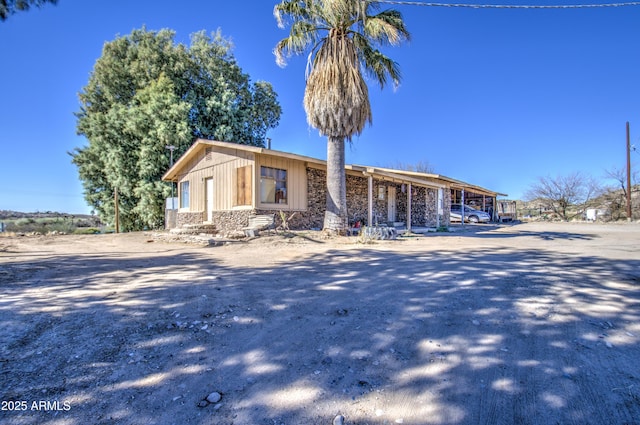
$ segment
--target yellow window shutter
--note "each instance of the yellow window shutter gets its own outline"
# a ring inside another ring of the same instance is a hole
[[[252,178],[251,165],[236,168],[236,201],[235,206],[250,205],[252,204],[251,200],[252,194]]]

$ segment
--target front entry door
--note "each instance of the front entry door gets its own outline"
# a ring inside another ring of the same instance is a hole
[[[392,223],[396,221],[396,187],[390,186],[388,188],[388,216],[387,220]]]
[[[213,222],[214,195],[214,191],[213,178],[208,178],[204,181],[206,182],[205,186],[206,190],[205,197],[206,219],[207,222]]]

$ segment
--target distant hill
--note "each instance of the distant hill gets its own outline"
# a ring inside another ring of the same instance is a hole
[[[57,212],[50,211],[42,212],[22,212],[7,210],[0,210],[0,220],[12,220],[24,218],[30,218],[34,219],[43,218],[61,218],[93,220],[97,220],[98,219],[94,216],[86,214],[76,214]]]
[[[626,200],[623,191],[620,189],[610,188],[590,202],[589,208],[594,208],[601,209],[606,211],[606,220],[610,220],[614,221],[621,220],[626,220]],[[554,219],[555,215],[552,210],[545,208],[545,200],[535,200],[527,201],[517,200],[518,217],[525,217],[533,219],[543,218],[544,219]],[[637,220],[640,214],[640,185],[634,185],[631,191],[633,218]]]
[[[22,212],[6,210],[0,210],[0,232],[10,232],[24,234],[30,233],[37,234],[58,234],[81,233],[98,233],[103,226],[98,217],[85,214],[73,214],[48,211],[44,212]]]

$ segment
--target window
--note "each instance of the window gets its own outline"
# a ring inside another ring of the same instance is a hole
[[[260,186],[261,192],[261,202],[266,203],[272,203],[287,204],[287,171],[285,170],[261,166],[261,173]]]
[[[190,204],[189,187],[189,181],[185,181],[180,183],[180,208],[189,208]]]

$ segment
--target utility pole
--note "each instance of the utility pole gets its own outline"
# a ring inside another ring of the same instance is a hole
[[[631,171],[630,148],[630,136],[629,121],[626,124],[626,142],[627,164],[627,189],[626,193],[627,209],[627,220],[630,221],[632,220],[631,190]]]
[[[115,214],[115,233],[120,233],[119,216],[119,210],[118,191],[116,187],[114,194]]]
[[[174,145],[167,145],[166,147],[170,152],[170,168],[173,167],[173,153],[176,148]],[[172,210],[175,210],[174,188],[174,183],[175,182],[171,181],[171,189],[172,195],[171,193],[172,205]]]

